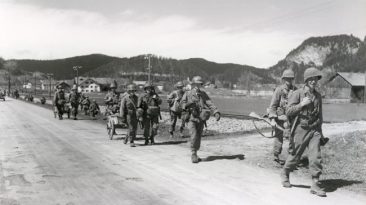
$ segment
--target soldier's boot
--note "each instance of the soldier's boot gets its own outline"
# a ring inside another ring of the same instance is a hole
[[[62,120],[63,119],[62,115],[59,115],[59,120]]]
[[[130,143],[130,147],[136,147],[135,143],[132,141]]]
[[[127,144],[129,137],[127,134],[126,137],[124,139],[123,143],[126,144]]]
[[[154,137],[151,137],[150,140],[152,145],[154,145],[155,144]]]
[[[200,160],[198,156],[197,155],[197,151],[192,151],[191,159],[192,163],[198,163]]]
[[[320,184],[319,181],[319,177],[312,177],[312,182],[313,180],[310,192],[311,193],[321,197],[326,197],[326,192],[318,185]]]
[[[148,145],[149,143],[149,141],[146,137],[145,140],[144,145]]]
[[[289,178],[290,171],[286,169],[282,169],[280,176],[281,178],[281,183],[283,187],[287,188],[291,188],[291,186]]]

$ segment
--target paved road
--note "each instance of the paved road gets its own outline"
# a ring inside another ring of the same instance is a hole
[[[139,146],[135,148],[126,147],[121,141],[109,141],[106,136],[106,131],[103,125],[91,121],[83,120],[76,121],[70,120],[60,121],[54,118],[50,110],[41,107],[10,99],[0,103],[0,204],[43,204],[47,205],[54,204],[93,204],[97,205],[124,204],[259,204],[365,204],[366,198],[346,191],[338,191],[329,193],[327,198],[320,198],[309,194],[309,181],[298,178],[291,180],[295,184],[301,185],[297,188],[285,189],[280,186],[278,173],[272,173],[266,170],[249,166],[242,160],[212,160],[196,164],[190,163],[190,154],[186,147],[174,145]],[[214,154],[208,152],[202,152],[200,157],[206,157]]]

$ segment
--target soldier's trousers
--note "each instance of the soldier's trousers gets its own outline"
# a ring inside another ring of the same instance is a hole
[[[153,139],[157,133],[159,125],[159,120],[158,116],[146,116],[143,121],[144,127],[144,136],[145,140],[150,139],[148,138]]]
[[[273,153],[274,155],[278,155],[281,154],[283,145],[283,131],[282,131],[278,129],[274,129],[274,136]],[[284,121],[276,120],[278,121],[276,121],[279,126],[283,127],[284,123]]]
[[[198,121],[194,121],[190,120],[188,123],[188,127],[190,135],[191,145],[191,151],[197,151],[200,149],[202,133],[203,133],[204,125],[205,122],[200,120]]]
[[[134,141],[136,137],[136,132],[138,124],[138,121],[136,116],[127,115],[127,119],[128,131],[127,135],[128,135],[130,142],[134,142]]]
[[[74,117],[76,117],[78,113],[78,108],[79,104],[75,103],[71,103],[71,112]]]
[[[56,106],[57,110],[59,116],[62,116],[64,112],[64,105],[57,104]]]
[[[285,164],[283,168],[288,171],[292,171],[294,170],[306,148],[308,148],[309,169],[312,176],[315,177],[319,177],[322,172],[322,163],[320,145],[321,133],[315,130],[304,130],[301,126],[297,126],[294,132],[293,142],[293,151],[289,154]]]
[[[170,117],[171,125],[169,129],[170,134],[171,133],[175,131],[175,127],[177,122],[178,117],[179,118],[181,119],[181,113],[179,113],[171,111],[170,113]],[[183,119],[182,118],[180,128],[180,132],[183,132],[185,125],[185,123]]]

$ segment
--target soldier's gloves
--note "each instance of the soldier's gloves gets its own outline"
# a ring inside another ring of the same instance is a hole
[[[219,121],[221,117],[221,115],[218,111],[217,114],[216,112],[214,116],[216,119],[216,121]]]
[[[139,122],[143,122],[143,117],[139,117],[138,120]]]

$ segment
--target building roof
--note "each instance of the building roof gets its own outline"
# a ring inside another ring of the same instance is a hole
[[[365,75],[364,73],[360,73],[344,72],[337,72],[337,76],[338,75],[348,82],[350,85],[355,86],[365,86]]]

